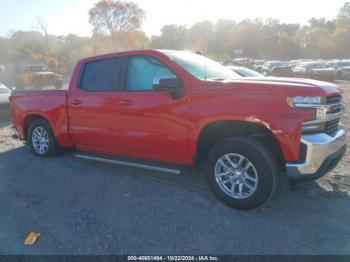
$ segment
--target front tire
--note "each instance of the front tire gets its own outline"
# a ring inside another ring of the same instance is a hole
[[[30,123],[27,134],[28,134],[28,143],[31,150],[34,156],[41,157],[50,157],[54,156],[60,152],[60,148],[54,136],[51,128],[47,121],[43,119],[37,119]]]
[[[262,144],[255,140],[248,138],[231,138],[222,141],[215,145],[210,152],[207,159],[206,172],[207,181],[214,194],[224,203],[233,208],[243,210],[249,210],[259,207],[272,197],[276,187],[278,171],[276,161],[270,151],[265,148]]]

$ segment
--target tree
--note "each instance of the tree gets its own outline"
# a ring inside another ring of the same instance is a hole
[[[108,33],[110,36],[112,41],[112,45],[114,49],[118,49],[119,45],[119,40],[129,32],[140,28],[143,21],[145,17],[145,12],[137,5],[131,2],[127,2],[116,0],[101,0],[95,4],[93,8],[89,12],[89,21],[94,28],[94,33]]]
[[[60,51],[57,56],[62,64],[62,69],[64,75],[70,75],[74,67],[78,60],[88,56],[92,56],[92,48],[91,39],[87,37],[81,37],[73,34],[69,34],[69,35],[62,38],[61,41]]]
[[[40,60],[42,56],[42,51],[45,50],[45,42],[41,33],[34,31],[16,31],[11,37],[13,51],[11,59],[15,64],[20,63],[27,61]]]
[[[188,32],[187,28],[184,26],[180,26],[172,24],[168,25],[165,25],[161,30],[161,35],[159,36],[153,36],[151,40],[151,47],[157,49],[185,49],[189,47],[189,43]]]
[[[40,30],[43,35],[44,35],[45,39],[45,43],[48,55],[49,53],[50,55],[50,47],[49,40],[48,27],[48,23],[46,21],[39,17],[37,17],[37,24],[36,29]]]
[[[350,24],[350,2],[346,2],[339,10],[338,17],[337,17],[339,21],[345,23],[343,22],[348,23]]]
[[[344,26],[340,27],[340,26],[334,31],[332,39],[333,49],[333,57],[338,58],[345,58],[349,59],[350,57],[350,25],[348,26]]]
[[[191,45],[192,51],[199,52],[206,55],[208,54],[212,54],[213,49],[212,40],[214,33],[215,28],[214,27],[213,23],[210,21],[203,21],[197,23],[193,25],[189,29],[189,38]]]
[[[215,25],[214,33],[213,33],[209,43],[209,51],[213,51],[215,56],[219,58],[224,59],[230,58],[233,52],[232,48],[230,47],[230,43],[231,42],[227,41],[228,36],[233,35],[236,24],[233,20],[219,20]]]
[[[309,21],[310,26],[313,28],[322,28],[326,29],[330,31],[332,31],[334,30],[336,25],[334,21],[327,20],[324,18],[318,18],[320,19],[315,18],[311,18]]]

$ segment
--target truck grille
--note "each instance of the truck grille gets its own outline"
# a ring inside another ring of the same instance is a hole
[[[330,96],[326,97],[325,103],[326,111],[326,116],[322,119],[314,121],[307,122],[303,124],[302,132],[303,134],[320,133],[324,133],[330,136],[335,136],[339,129],[340,117],[344,111],[344,107],[343,98],[340,94],[335,96]]]
[[[339,113],[343,111],[343,102],[341,94],[336,96],[328,96],[326,99],[326,103],[328,106],[327,115],[329,115]]]
[[[328,96],[326,99],[326,103],[329,104],[341,103],[342,101],[342,97],[341,95],[337,95],[335,96]]]
[[[334,136],[338,130],[339,126],[339,119],[334,119],[336,120],[332,120],[325,123],[325,127],[324,132],[329,135],[332,136]]]
[[[330,115],[342,113],[344,109],[343,100],[343,99],[342,95],[336,95],[334,96],[329,96],[326,98],[326,102],[328,106],[327,113],[327,115]],[[331,120],[325,123],[324,130],[325,133],[331,136],[334,136],[337,132],[339,127],[339,123],[340,121],[338,117],[337,119]]]

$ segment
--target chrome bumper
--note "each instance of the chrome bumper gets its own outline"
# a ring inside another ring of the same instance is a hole
[[[315,179],[324,175],[333,169],[338,163],[344,155],[346,150],[346,133],[344,129],[340,128],[334,137],[323,133],[306,135],[302,136],[301,142],[306,145],[306,155],[305,162],[301,163],[286,163],[286,169],[288,177],[293,180]]]

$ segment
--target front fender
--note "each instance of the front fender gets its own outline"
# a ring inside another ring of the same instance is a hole
[[[257,94],[227,92],[219,94],[207,93],[194,94],[191,115],[191,122],[189,144],[189,156],[192,157],[196,156],[197,150],[197,145],[201,131],[209,124],[219,121],[241,121],[259,125],[268,129],[274,134],[279,143],[286,161],[295,161],[299,158],[301,127],[302,123],[312,118],[312,112],[307,110],[296,110],[289,107],[285,101],[285,98],[280,95],[268,94]]]

